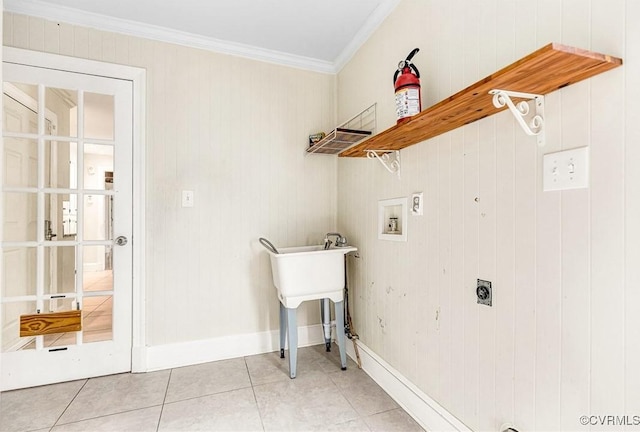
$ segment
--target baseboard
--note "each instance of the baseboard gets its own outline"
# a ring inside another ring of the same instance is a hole
[[[83,265],[83,271],[86,272],[94,272],[103,271],[104,269],[104,263],[96,262],[84,262]]]
[[[279,330],[264,332],[227,336],[216,338],[171,344],[145,347],[136,351],[135,368],[134,372],[147,372],[185,366],[214,361],[272,352],[279,350]],[[322,325],[298,326],[298,346],[301,347],[320,344],[324,343]]]
[[[357,344],[363,370],[381,387],[408,413],[427,431],[472,431],[470,429],[434,400],[423,392],[365,345],[358,340]],[[347,339],[347,354],[357,362],[355,352],[352,342]]]
[[[135,351],[135,372],[147,372],[265,353],[277,351],[279,347],[279,332],[276,330],[264,332],[238,335],[140,348]],[[359,352],[363,370],[379,385],[409,414],[427,431],[472,431],[468,427],[422,391],[365,345],[358,341]],[[298,327],[298,347],[324,344],[322,326],[318,325]],[[347,353],[355,362],[356,358],[352,342],[347,339]]]

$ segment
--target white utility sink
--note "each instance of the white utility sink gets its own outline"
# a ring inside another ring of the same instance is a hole
[[[328,298],[335,302],[341,302],[344,297],[345,278],[344,255],[350,252],[357,251],[356,247],[351,246],[341,247],[334,247],[327,250],[321,245],[296,247],[280,248],[278,254],[268,250],[270,256],[273,276],[273,282],[277,290],[280,302],[287,308],[297,308],[303,301]]]

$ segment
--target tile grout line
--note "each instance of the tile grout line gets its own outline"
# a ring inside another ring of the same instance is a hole
[[[62,417],[67,411],[71,405],[75,400],[77,397],[87,384],[90,378],[86,379],[84,383],[77,392],[62,412],[57,418],[54,423],[49,429],[51,431],[54,427],[58,425],[58,423]]]
[[[138,411],[142,411],[147,409],[157,407],[162,405],[159,404],[157,405],[151,405],[151,406],[121,411],[114,413],[99,415],[93,417],[85,418],[53,426],[48,430],[51,431],[58,426],[63,426],[81,423],[98,419],[121,415],[121,414],[130,413]]]
[[[327,374],[329,378],[337,388],[339,393],[343,397],[356,413],[358,417],[366,426],[368,430],[371,430],[371,427],[367,419],[371,418],[378,415],[395,411],[402,412],[406,412],[406,410],[401,406],[383,389],[378,384],[374,382],[376,386],[380,387],[386,396],[390,398],[394,402],[396,406],[394,408],[384,409],[380,411],[372,413],[367,415],[361,414],[351,402],[350,399],[342,390],[332,378],[331,380],[331,375],[336,375],[341,372],[335,372]],[[362,371],[364,372],[366,376],[366,372]]]
[[[161,405],[160,414],[158,418],[158,423],[156,428],[156,432],[160,431],[159,430],[160,425],[163,413],[166,400],[168,393],[169,386],[171,381],[173,371],[173,367],[169,373],[169,377],[167,381],[165,392],[165,394]]]
[[[338,392],[357,415],[358,419],[362,420],[367,426],[368,429],[370,429],[364,418],[356,408],[350,401],[346,394],[345,395],[340,386],[338,386],[334,379],[333,380],[332,375],[339,373],[337,372],[333,372],[331,373],[327,373],[327,377],[337,390]],[[343,372],[347,372],[345,371],[340,371]]]
[[[244,355],[243,359],[247,373],[249,379],[252,392],[260,420],[263,432],[265,429],[262,414],[259,407],[251,374],[249,370],[246,358]]]

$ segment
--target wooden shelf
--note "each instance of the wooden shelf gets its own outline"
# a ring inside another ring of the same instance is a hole
[[[499,112],[506,108],[495,108],[489,90],[497,89],[544,95],[622,65],[621,59],[559,44],[551,43],[525,57],[421,112],[403,123],[394,126],[340,153],[340,157],[366,157],[366,150],[398,150],[434,137]]]

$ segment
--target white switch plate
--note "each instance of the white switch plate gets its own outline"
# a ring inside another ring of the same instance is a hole
[[[182,207],[193,207],[194,205],[194,192],[190,190],[183,190],[182,193]]]
[[[543,160],[543,190],[548,191],[587,188],[589,176],[589,157],[588,146],[575,149],[552,153],[544,155]]]

